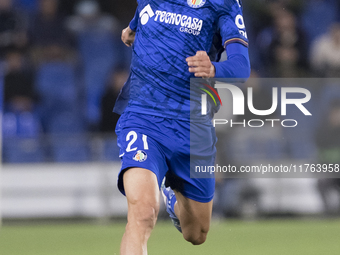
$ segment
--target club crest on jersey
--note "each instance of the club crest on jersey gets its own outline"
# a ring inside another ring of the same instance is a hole
[[[187,0],[188,5],[193,8],[199,8],[203,6],[206,2],[206,0]]]
[[[134,154],[133,160],[140,162],[144,162],[147,158],[147,154],[143,151],[142,150],[138,150],[135,155]]]

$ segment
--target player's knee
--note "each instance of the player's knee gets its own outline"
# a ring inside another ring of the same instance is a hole
[[[199,230],[201,231],[189,231],[183,232],[183,236],[185,240],[193,244],[194,245],[199,245],[203,244],[206,240],[207,235],[208,231],[209,230],[201,229]]]
[[[129,211],[128,219],[129,223],[136,225],[143,228],[144,229],[153,229],[156,223],[158,214],[158,206],[156,205],[138,203],[136,205],[130,206]]]
[[[153,229],[156,223],[157,219],[157,213],[155,208],[151,206],[147,206],[149,207],[145,207],[140,210],[140,214],[137,217],[137,223],[141,226],[143,226],[148,229]]]

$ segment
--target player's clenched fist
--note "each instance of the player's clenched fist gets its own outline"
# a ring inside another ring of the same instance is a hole
[[[133,43],[135,39],[135,31],[131,30],[129,26],[128,27],[122,30],[121,40],[122,40],[125,45],[129,47],[132,46]]]
[[[189,68],[189,72],[194,73],[196,77],[211,78],[215,76],[215,68],[213,64],[211,62],[209,57],[205,51],[197,51],[196,55],[191,57],[188,57],[186,60],[188,64]]]

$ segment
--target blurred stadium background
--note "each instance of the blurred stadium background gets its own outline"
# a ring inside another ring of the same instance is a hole
[[[131,51],[120,42],[120,32],[134,16],[136,0],[101,0],[97,1],[57,0],[0,0],[0,84],[2,127],[2,163],[0,175],[0,217],[3,223],[0,233],[0,254],[8,255],[25,254],[117,254],[127,209],[125,199],[117,190],[115,184],[120,165],[114,127],[118,117],[111,112],[116,98],[128,75]],[[150,242],[150,254],[273,254],[339,254],[340,246],[337,241],[340,229],[340,179],[224,179],[217,179],[212,231],[208,242],[201,248],[195,248],[185,243],[167,221],[158,225]],[[335,0],[243,0],[245,20],[249,39],[253,78],[340,78],[340,2]],[[336,83],[310,87],[313,97],[310,107],[317,113],[294,129],[262,129],[236,128],[226,132],[230,143],[220,146],[218,160],[222,163],[238,165],[245,162],[249,164],[263,160],[279,165],[283,162],[298,163],[340,163],[340,85]],[[271,104],[271,90],[262,84],[251,84],[260,101],[254,105],[267,110]],[[166,250],[170,240],[179,244]],[[167,217],[162,212],[160,218]]]

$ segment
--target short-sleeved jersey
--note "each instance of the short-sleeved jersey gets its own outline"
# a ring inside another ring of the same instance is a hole
[[[240,0],[138,0],[137,15],[139,16],[135,39],[133,46],[133,52],[130,77],[124,87],[114,109],[117,113],[121,113],[125,110],[164,117],[188,120],[190,116],[190,78],[194,78],[194,74],[189,72],[186,58],[195,55],[197,51],[204,51],[214,53],[222,52],[218,49],[230,43],[237,42],[247,46],[248,42],[242,12]],[[211,60],[216,60],[216,56],[211,56]]]

